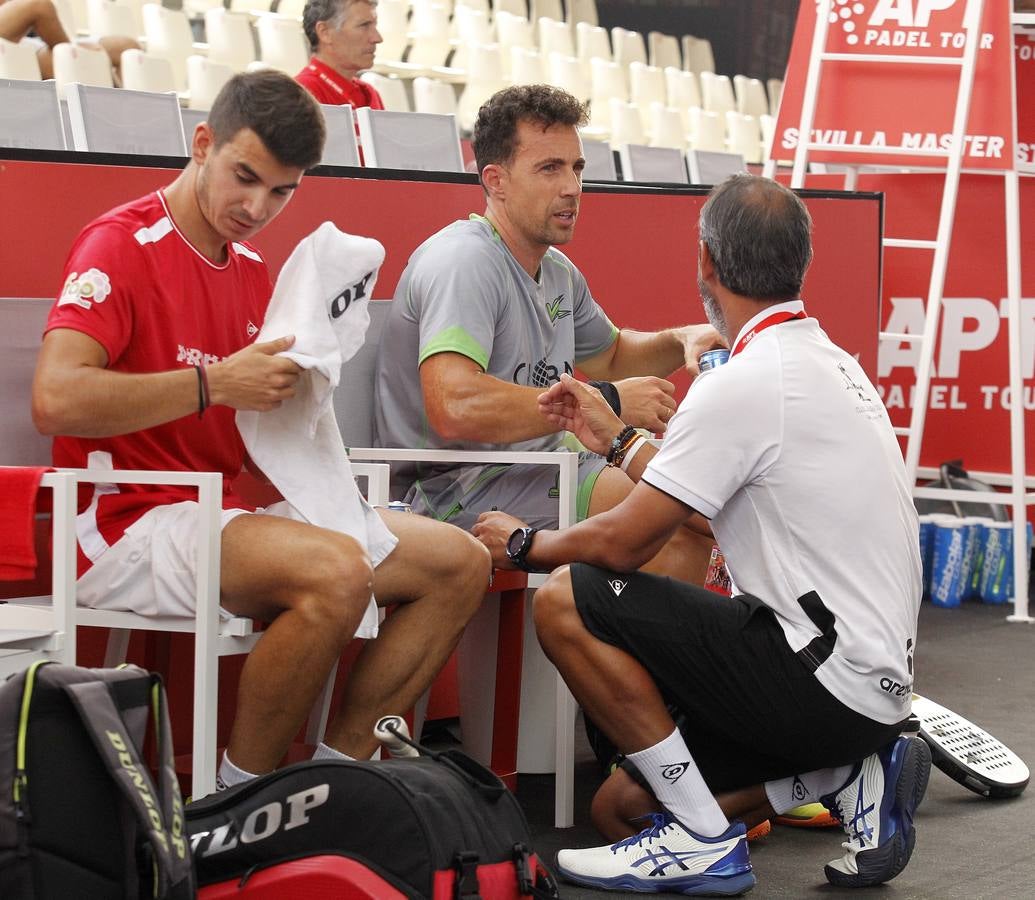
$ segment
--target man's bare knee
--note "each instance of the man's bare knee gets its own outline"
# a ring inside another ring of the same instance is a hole
[[[537,590],[534,596],[533,618],[540,641],[545,644],[572,630],[573,625],[580,622],[574,602],[573,590],[569,567],[565,566],[551,574],[544,585]]]
[[[305,557],[299,559],[299,580],[287,601],[291,608],[298,612],[315,627],[342,627],[353,630],[366,607],[372,592],[373,582],[373,569],[369,557],[357,541],[345,535],[326,533],[310,550]]]

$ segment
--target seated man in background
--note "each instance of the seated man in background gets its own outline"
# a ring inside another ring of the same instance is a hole
[[[569,93],[542,84],[502,89],[482,106],[474,126],[473,147],[486,200],[486,213],[455,222],[428,239],[414,252],[400,280],[381,341],[375,383],[375,427],[378,446],[403,448],[553,450],[563,447],[563,429],[539,416],[536,399],[541,390],[576,369],[603,382],[613,405],[631,423],[661,433],[675,409],[674,386],[664,378],[684,365],[695,374],[700,353],[722,343],[709,325],[687,326],[650,334],[615,327],[594,300],[582,274],[555,246],[572,240],[578,215],[585,161],[577,128],[587,120],[584,106]],[[556,527],[558,516],[557,471],[549,466],[447,465],[393,466],[393,495],[406,495],[414,510],[470,529],[481,512],[499,507],[541,527]],[[606,468],[602,456],[584,453],[579,465],[578,518],[613,507],[634,485],[619,468]],[[656,570],[701,582],[713,540],[682,527],[652,563]]]
[[[356,77],[360,71],[370,69],[373,64],[377,44],[383,40],[377,29],[376,0],[307,0],[303,13],[303,26],[312,54],[309,63],[295,78],[322,104],[384,109],[384,104],[376,89]]]
[[[67,34],[52,0],[0,0],[0,37],[13,42],[26,41],[35,45],[43,80],[54,78],[52,48],[58,44],[70,42],[93,49],[103,49],[109,56],[116,75],[119,71],[122,52],[127,49],[140,49],[139,43],[130,36],[108,36],[78,40],[75,35]],[[31,30],[35,37],[26,37]]]
[[[637,485],[617,507],[563,531],[536,531],[500,511],[486,513],[475,530],[496,561],[554,573],[536,595],[534,616],[539,641],[588,715],[640,771],[658,802],[652,827],[612,846],[559,852],[558,868],[570,881],[618,889],[733,895],[754,886],[744,828],[804,803],[822,801],[840,819],[847,835],[844,854],[824,868],[831,884],[857,888],[890,880],[906,867],[915,842],[913,814],[926,789],[931,753],[919,737],[899,737],[911,707],[912,663],[921,593],[918,523],[897,439],[875,388],[853,357],[831,343],[815,320],[806,317],[799,290],[812,255],[810,216],[796,195],[771,180],[742,174],[715,188],[700,215],[699,284],[708,318],[731,343],[731,359],[690,388],[657,451],[630,432],[592,389],[566,375],[540,397],[543,415],[618,464],[635,454],[627,472]],[[707,515],[740,594],[729,599],[689,584],[636,571],[692,513]],[[686,739],[672,722],[666,700],[687,715]]]
[[[41,432],[54,436],[54,463],[62,467],[219,471],[224,477],[220,586],[223,611],[269,622],[242,670],[235,723],[218,773],[221,787],[276,768],[373,597],[379,605],[400,604],[375,639],[366,643],[351,672],[340,710],[315,756],[369,758],[377,745],[371,729],[379,716],[409,709],[437,675],[484,594],[489,574],[489,556],[475,539],[456,528],[398,512],[368,512],[387,526],[370,548],[343,534],[246,506],[230,485],[247,462],[234,410],[270,410],[293,397],[300,369],[278,353],[293,345],[291,335],[259,345],[252,342],[271,298],[270,276],[259,252],[245,242],[279,214],[322,151],[325,134],[319,107],[300,85],[280,72],[265,70],[234,77],[219,94],[206,123],[196,126],[189,165],[170,186],[103,215],[83,229],[67,260],[65,285],[48,321],[33,388],[33,416]],[[193,616],[197,507],[191,488],[99,485],[77,517],[81,553],[78,598],[82,605]]]

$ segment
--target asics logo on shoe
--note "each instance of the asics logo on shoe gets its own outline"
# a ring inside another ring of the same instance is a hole
[[[660,767],[662,777],[674,784],[685,772],[689,765],[689,760],[680,763],[666,764]]]
[[[848,827],[852,830],[852,836],[858,841],[871,841],[873,834],[873,828],[867,817],[875,809],[875,804],[866,805],[864,786],[865,779],[860,775],[858,792],[856,796],[854,816],[848,823]]]
[[[615,596],[619,596],[627,585],[627,582],[617,579],[609,580],[609,584],[613,591]]]
[[[715,856],[717,851],[709,849],[681,851],[673,852],[662,844],[657,851],[647,853],[642,857],[631,862],[633,866],[644,868],[652,865],[654,866],[644,873],[649,877],[662,876],[666,874],[666,869],[674,867],[687,872],[690,867],[684,862],[702,857]]]

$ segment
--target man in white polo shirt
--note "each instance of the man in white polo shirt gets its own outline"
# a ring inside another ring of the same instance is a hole
[[[564,531],[534,531],[502,513],[487,513],[474,530],[500,563],[555,572],[536,596],[535,620],[540,641],[586,712],[641,772],[660,804],[651,828],[609,847],[561,851],[558,868],[571,881],[616,889],[733,895],[754,886],[744,829],[805,802],[824,802],[841,820],[848,836],[844,856],[826,865],[827,879],[838,886],[864,887],[894,878],[907,864],[915,839],[912,816],[926,789],[931,753],[918,737],[898,737],[910,711],[913,655],[921,590],[918,526],[897,441],[878,394],[854,358],[833,344],[805,310],[799,291],[812,254],[809,213],[793,193],[766,178],[736,176],[714,190],[700,217],[699,285],[710,322],[730,341],[731,361],[695,382],[672,419],[661,450],[646,445],[617,418],[592,388],[565,377],[540,397],[540,412],[624,469],[638,484],[619,506]],[[738,591],[729,600],[689,584],[636,572],[689,516],[709,519]],[[680,708],[690,720],[685,742],[666,709],[666,701]]]

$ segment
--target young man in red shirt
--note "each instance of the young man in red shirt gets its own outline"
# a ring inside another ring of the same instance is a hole
[[[251,507],[234,493],[232,482],[249,461],[234,422],[235,410],[271,410],[292,397],[301,369],[279,353],[294,343],[290,334],[259,344],[253,343],[272,293],[269,275],[260,253],[246,242],[280,212],[322,152],[325,130],[317,103],[287,75],[268,70],[234,77],[217,97],[207,122],[196,126],[189,165],[170,186],[104,214],[82,230],[66,262],[64,287],[48,322],[33,386],[33,415],[39,431],[54,436],[54,462],[61,467],[220,471],[224,477],[221,553],[221,614],[254,617],[270,623],[242,670],[234,728],[218,776],[227,786],[276,768],[373,597],[379,605],[399,604],[353,666],[340,710],[316,756],[368,758],[377,746],[371,730],[381,714],[410,708],[442,667],[482,598],[489,576],[489,556],[475,540],[457,528],[408,514],[378,510],[390,539],[369,549],[347,535]],[[180,616],[194,615],[197,505],[191,490],[159,485],[98,485],[91,497],[81,499],[77,528],[81,551],[78,601],[83,605]]]
[[[357,74],[373,65],[376,45],[383,40],[377,29],[376,0],[308,0],[303,12],[303,27],[310,45],[312,55],[309,64],[295,77],[321,104],[338,105],[350,104],[354,107],[385,108],[382,99],[374,87],[360,80]]]

